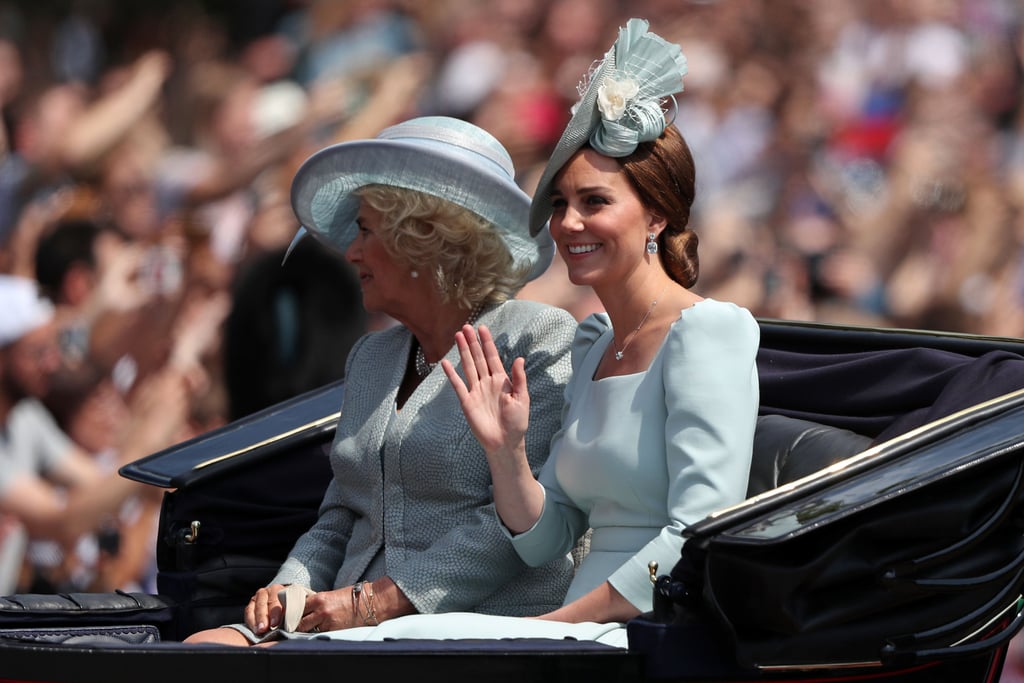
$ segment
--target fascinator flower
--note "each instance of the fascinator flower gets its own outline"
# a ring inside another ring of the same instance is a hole
[[[649,31],[649,24],[646,20],[633,18],[619,32],[618,38],[602,59],[596,62],[582,80],[579,87],[580,99],[572,109],[572,116],[552,154],[535,191],[530,213],[530,231],[535,235],[541,231],[551,214],[550,195],[555,176],[574,154],[586,144],[607,157],[624,157],[634,152],[640,143],[656,140],[667,127],[666,112],[674,94],[683,91],[683,78],[687,72],[687,61],[680,47]]]

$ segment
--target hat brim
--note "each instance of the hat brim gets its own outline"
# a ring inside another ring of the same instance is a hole
[[[368,185],[382,185],[412,190],[447,200],[468,210],[487,221],[500,233],[511,254],[515,266],[529,271],[528,279],[535,279],[549,267],[554,251],[550,239],[533,239],[526,229],[530,207],[530,198],[515,182],[492,173],[485,172],[442,142],[372,139],[348,142],[330,146],[311,156],[298,170],[292,184],[291,197],[293,209],[301,224],[307,231],[341,251],[346,250],[355,237],[359,198],[353,192]]]
[[[556,176],[575,154],[589,143],[591,133],[597,125],[601,115],[597,107],[598,88],[593,84],[601,84],[607,73],[615,68],[614,49],[610,49],[601,63],[590,76],[591,87],[587,88],[549,158],[535,190],[529,214],[529,229],[531,235],[536,236],[543,231],[552,213],[551,196]]]

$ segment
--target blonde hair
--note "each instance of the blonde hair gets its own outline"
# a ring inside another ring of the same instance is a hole
[[[526,281],[528,267],[516,268],[513,259],[498,230],[491,223],[459,205],[431,195],[403,188],[379,185],[368,185],[355,191],[356,195],[381,214],[382,219],[378,234],[391,257],[418,270],[431,272],[445,303],[454,303],[468,310],[483,305],[501,302],[512,298]]]

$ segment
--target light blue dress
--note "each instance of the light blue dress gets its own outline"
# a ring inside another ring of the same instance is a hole
[[[653,608],[648,562],[657,560],[662,574],[670,570],[681,556],[682,530],[714,511],[743,500],[747,486],[759,396],[756,362],[760,328],[748,311],[732,304],[706,299],[685,310],[671,326],[661,347],[646,372],[594,380],[594,374],[614,334],[605,314],[595,314],[581,323],[573,343],[573,377],[567,385],[562,427],[552,441],[552,454],[538,477],[546,495],[542,514],[532,529],[511,538],[516,549],[527,564],[537,567],[567,552],[588,527],[593,529],[590,551],[582,563],[564,600],[567,604],[607,581],[641,612]],[[534,637],[587,639],[626,647],[623,624],[574,624],[463,613],[402,617],[371,628],[348,629],[319,636],[345,639]]]
[[[748,311],[732,304],[706,299],[680,313],[646,372],[592,379],[614,333],[605,314],[593,315],[581,324],[573,344],[573,377],[567,386],[562,428],[552,441],[552,455],[539,475],[546,494],[543,513],[532,529],[513,538],[515,548],[526,562],[535,567],[566,551],[589,526],[593,531],[590,548],[571,585],[564,602],[571,602],[606,581],[642,612],[653,608],[648,562],[657,561],[662,574],[671,569],[680,557],[683,529],[714,511],[742,501],[747,489],[759,396],[756,361],[760,329]]]

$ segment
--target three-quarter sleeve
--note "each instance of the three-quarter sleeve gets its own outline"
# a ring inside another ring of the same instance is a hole
[[[542,487],[544,495],[544,504],[541,515],[530,529],[514,536],[505,529],[520,557],[530,566],[540,566],[554,558],[567,553],[588,528],[587,514],[573,503],[558,484],[555,469],[557,460],[552,457],[545,464],[538,477],[538,485]],[[561,415],[563,421],[570,408],[575,384],[579,380],[578,371],[585,357],[593,345],[610,326],[610,322],[606,314],[601,313],[590,316],[579,324],[571,346],[572,376],[566,386]],[[564,432],[560,428],[551,440],[551,453],[556,454]]]

